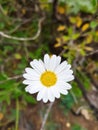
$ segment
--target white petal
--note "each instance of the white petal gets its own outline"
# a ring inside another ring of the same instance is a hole
[[[63,88],[67,90],[71,89],[73,87],[68,83],[67,83],[64,81],[58,81],[59,83],[58,84],[59,88]]]
[[[24,80],[23,83],[24,84],[28,85],[29,84],[33,84],[33,81],[31,80]]]
[[[44,72],[45,70],[45,65],[41,59],[39,59],[39,62],[43,69]]]
[[[54,97],[59,98],[60,98],[60,94],[58,88],[56,86],[52,86],[54,87],[51,87],[51,90],[54,96]]]
[[[55,98],[51,90],[51,88],[49,88],[48,91],[48,98],[50,102],[54,102]]]
[[[68,94],[68,91],[64,89],[60,89],[60,93],[66,95]]]
[[[59,91],[61,94],[66,94],[64,95],[68,94],[68,90],[67,92],[68,87],[67,89],[64,83],[64,85],[59,82],[57,85],[57,87]]]
[[[47,69],[49,66],[50,58],[48,54],[45,54],[44,58],[45,68]]]
[[[30,88],[29,87],[28,85],[25,89],[26,92],[28,92]]]
[[[72,88],[72,86],[68,83],[67,83],[64,81],[62,85],[66,90],[68,90]]]
[[[56,61],[56,65],[58,66],[59,65],[61,61],[61,57],[59,56],[57,56]]]
[[[44,94],[43,99],[44,104],[45,103],[48,102],[48,96],[47,92],[48,92],[47,90]]]
[[[61,76],[72,75],[73,71],[71,70],[65,70],[61,72],[57,75]]]
[[[50,89],[51,88],[45,88],[47,89],[43,95],[43,99],[42,97],[44,103],[45,103],[49,100],[51,102],[52,102],[56,99],[55,98]]]
[[[28,74],[32,76],[40,77],[39,76],[39,75],[34,69],[27,67],[25,70],[27,73]]]
[[[42,87],[44,88],[40,91],[39,92],[37,96],[37,101],[39,101],[43,98],[45,93],[47,90],[46,89],[48,88]]]
[[[26,73],[22,75],[24,76],[23,77],[29,80],[30,80],[34,81],[32,80],[36,81],[34,80],[39,80],[39,79],[38,75],[37,78],[35,75],[31,76],[30,74]]]
[[[46,69],[51,70],[53,71],[56,67],[56,63],[57,61],[56,57],[57,59],[56,55],[53,55],[50,59],[48,68]]]
[[[73,80],[74,78],[73,74],[72,76],[69,76],[65,78],[65,81],[68,82]]]
[[[57,76],[59,81],[62,80],[60,81],[64,80],[66,82],[72,81],[74,78],[74,76],[72,75],[61,75],[57,74],[59,75]]]
[[[40,90],[44,88],[40,85],[30,85],[25,88],[27,92],[28,91],[30,94],[33,94],[40,91]]]
[[[74,76],[72,75],[73,71],[69,70],[70,71],[65,71],[61,72],[58,74],[56,74],[58,78],[58,80],[62,80],[63,79],[64,80],[68,78],[69,77]]]
[[[26,73],[22,75],[24,76],[23,77],[27,79],[30,79],[31,81],[32,77],[32,76]]]
[[[27,91],[31,94],[33,94],[39,92],[39,88],[36,87],[32,89],[30,88],[31,89]]]
[[[57,74],[62,71],[66,69],[67,63],[67,61],[63,61],[55,70],[55,71]]]
[[[65,83],[65,88],[68,90],[72,88],[72,87],[69,83]]]
[[[41,62],[42,61],[39,61],[35,59],[36,60],[31,61],[30,64],[34,70],[40,74],[45,71],[45,69]]]

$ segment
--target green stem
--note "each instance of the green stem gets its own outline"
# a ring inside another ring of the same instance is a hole
[[[15,126],[15,130],[18,130],[19,120],[19,101],[20,100],[16,99],[16,117]]]

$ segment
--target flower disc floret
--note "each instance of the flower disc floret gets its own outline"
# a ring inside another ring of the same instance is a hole
[[[50,87],[56,84],[57,78],[55,73],[50,71],[46,71],[43,73],[42,74],[40,78],[41,83],[45,86],[48,87]]]

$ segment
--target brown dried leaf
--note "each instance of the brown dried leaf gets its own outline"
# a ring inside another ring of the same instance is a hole
[[[90,115],[87,109],[83,108],[81,111],[81,113],[84,117],[85,119],[90,120]]]

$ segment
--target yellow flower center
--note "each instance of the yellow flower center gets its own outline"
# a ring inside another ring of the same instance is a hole
[[[43,72],[40,78],[40,80],[44,86],[49,87],[53,86],[56,82],[57,80],[56,74],[53,72],[49,71],[45,71],[44,74]]]

